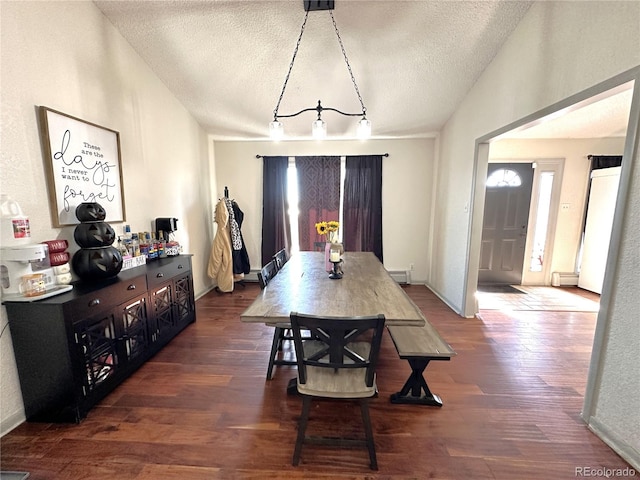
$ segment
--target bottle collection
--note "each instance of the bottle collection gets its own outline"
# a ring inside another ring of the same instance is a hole
[[[171,240],[163,231],[153,232],[137,232],[132,233],[129,225],[123,226],[123,236],[118,238],[118,249],[124,258],[137,257],[143,256],[148,260],[178,255],[180,252],[179,244],[175,240]]]

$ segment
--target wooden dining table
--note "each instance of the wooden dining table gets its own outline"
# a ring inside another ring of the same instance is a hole
[[[326,270],[324,252],[300,252],[293,255],[280,271],[274,276],[253,302],[241,315],[241,321],[246,322],[273,324],[289,322],[291,311],[311,315],[344,317],[385,315],[387,325],[425,326],[425,318],[420,310],[389,274],[375,255],[369,252],[345,252],[342,257],[343,261],[340,265],[343,272],[342,278],[332,279]]]

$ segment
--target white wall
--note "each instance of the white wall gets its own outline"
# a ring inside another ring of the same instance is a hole
[[[480,245],[467,246],[471,235],[470,212],[465,211],[465,203],[473,201],[472,183],[475,143],[477,139],[615,76],[640,65],[640,2],[604,2],[543,2],[535,3],[458,108],[441,133],[441,154],[438,167],[437,195],[444,207],[436,211],[433,265],[431,286],[458,311],[463,311],[463,286],[467,282],[465,265],[468,252],[474,257]],[[638,158],[634,158],[634,183],[629,195],[620,258],[630,263],[622,265],[615,274],[611,309],[607,321],[602,373],[595,386],[598,391],[594,418],[607,433],[603,437],[637,467],[640,463],[640,440],[638,432],[638,402],[636,393],[640,384],[637,347],[640,343],[640,331],[637,327],[638,295],[638,219],[640,215],[640,182],[638,178]]]
[[[470,211],[465,211],[466,204],[472,204],[472,184],[475,140],[487,134],[635,66],[640,60],[638,19],[640,7],[637,2],[542,2],[535,3],[443,129],[441,137],[441,162],[438,172],[438,195],[445,207],[436,211],[434,244],[437,253],[432,271],[432,287],[456,309],[462,311],[463,291],[466,255],[470,230]],[[615,25],[615,28],[603,28],[603,25]]]
[[[257,159],[255,155],[348,155],[389,153],[389,158],[383,158],[383,241],[385,267],[389,270],[405,270],[413,262],[412,282],[421,283],[426,282],[429,260],[428,251],[429,218],[431,208],[435,139],[423,139],[355,141],[332,141],[254,142],[214,141],[215,157],[215,172],[217,179],[217,191],[221,196],[225,185],[230,189],[230,197],[234,197],[245,214],[242,231],[252,268],[258,270],[261,266],[262,178],[262,159]]]
[[[208,139],[201,128],[120,35],[92,2],[17,2],[1,1],[1,56],[2,145],[0,190],[15,199],[30,218],[33,240],[37,242],[57,238],[69,239],[71,253],[77,249],[73,237],[73,227],[53,228],[48,205],[47,188],[35,106],[42,105],[120,132],[127,222],[134,230],[150,231],[153,218],[170,216],[179,218],[178,239],[185,245],[185,251],[194,254],[194,279],[196,293],[205,291],[210,283],[205,272],[206,258],[211,243],[212,217],[210,203]],[[1,428],[3,433],[24,419],[24,414],[9,328],[1,338]],[[1,307],[1,326],[7,324],[6,309]],[[122,224],[112,224],[118,233]]]
[[[638,319],[640,307],[640,248],[637,243],[640,238],[640,147],[633,159],[629,198],[623,222],[622,243],[618,256],[608,315],[602,327],[605,344],[602,353],[602,357],[594,383],[595,389],[593,411],[586,412],[589,417],[590,427],[611,444],[621,448],[620,454],[631,461],[636,470],[640,470],[640,387],[640,331]],[[637,130],[637,137],[640,138],[640,124]]]
[[[564,168],[559,205],[568,205],[568,209],[560,209],[556,225],[548,227],[556,229],[550,272],[574,272],[580,243],[588,182],[590,164],[587,156],[591,154],[598,155],[623,155],[625,137],[616,138],[574,139],[506,139],[490,143],[490,161],[507,161],[511,159],[543,159],[564,158]]]

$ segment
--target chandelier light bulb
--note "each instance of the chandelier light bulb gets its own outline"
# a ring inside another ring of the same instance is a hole
[[[281,140],[284,136],[284,130],[282,122],[276,120],[269,123],[269,130],[270,138],[275,141]]]
[[[312,123],[312,134],[314,139],[320,140],[326,138],[327,133],[326,124],[322,119],[318,119]]]
[[[362,139],[366,139],[370,138],[371,134],[371,122],[365,117],[364,117],[358,122],[357,133],[358,138]]]

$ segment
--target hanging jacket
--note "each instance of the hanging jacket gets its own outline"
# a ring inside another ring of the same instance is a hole
[[[229,213],[224,200],[218,202],[215,211],[215,222],[219,225],[212,245],[207,272],[209,277],[216,280],[217,286],[222,292],[232,292],[234,285],[232,254],[229,219]]]
[[[240,243],[240,248],[236,248],[234,244],[232,255],[233,257],[233,270],[235,275],[244,274],[248,274],[250,271],[250,262],[247,250],[243,238],[241,230],[244,214],[235,201],[232,201],[232,209],[235,221],[238,227],[238,235]],[[232,233],[232,240],[233,238],[233,231]]]

